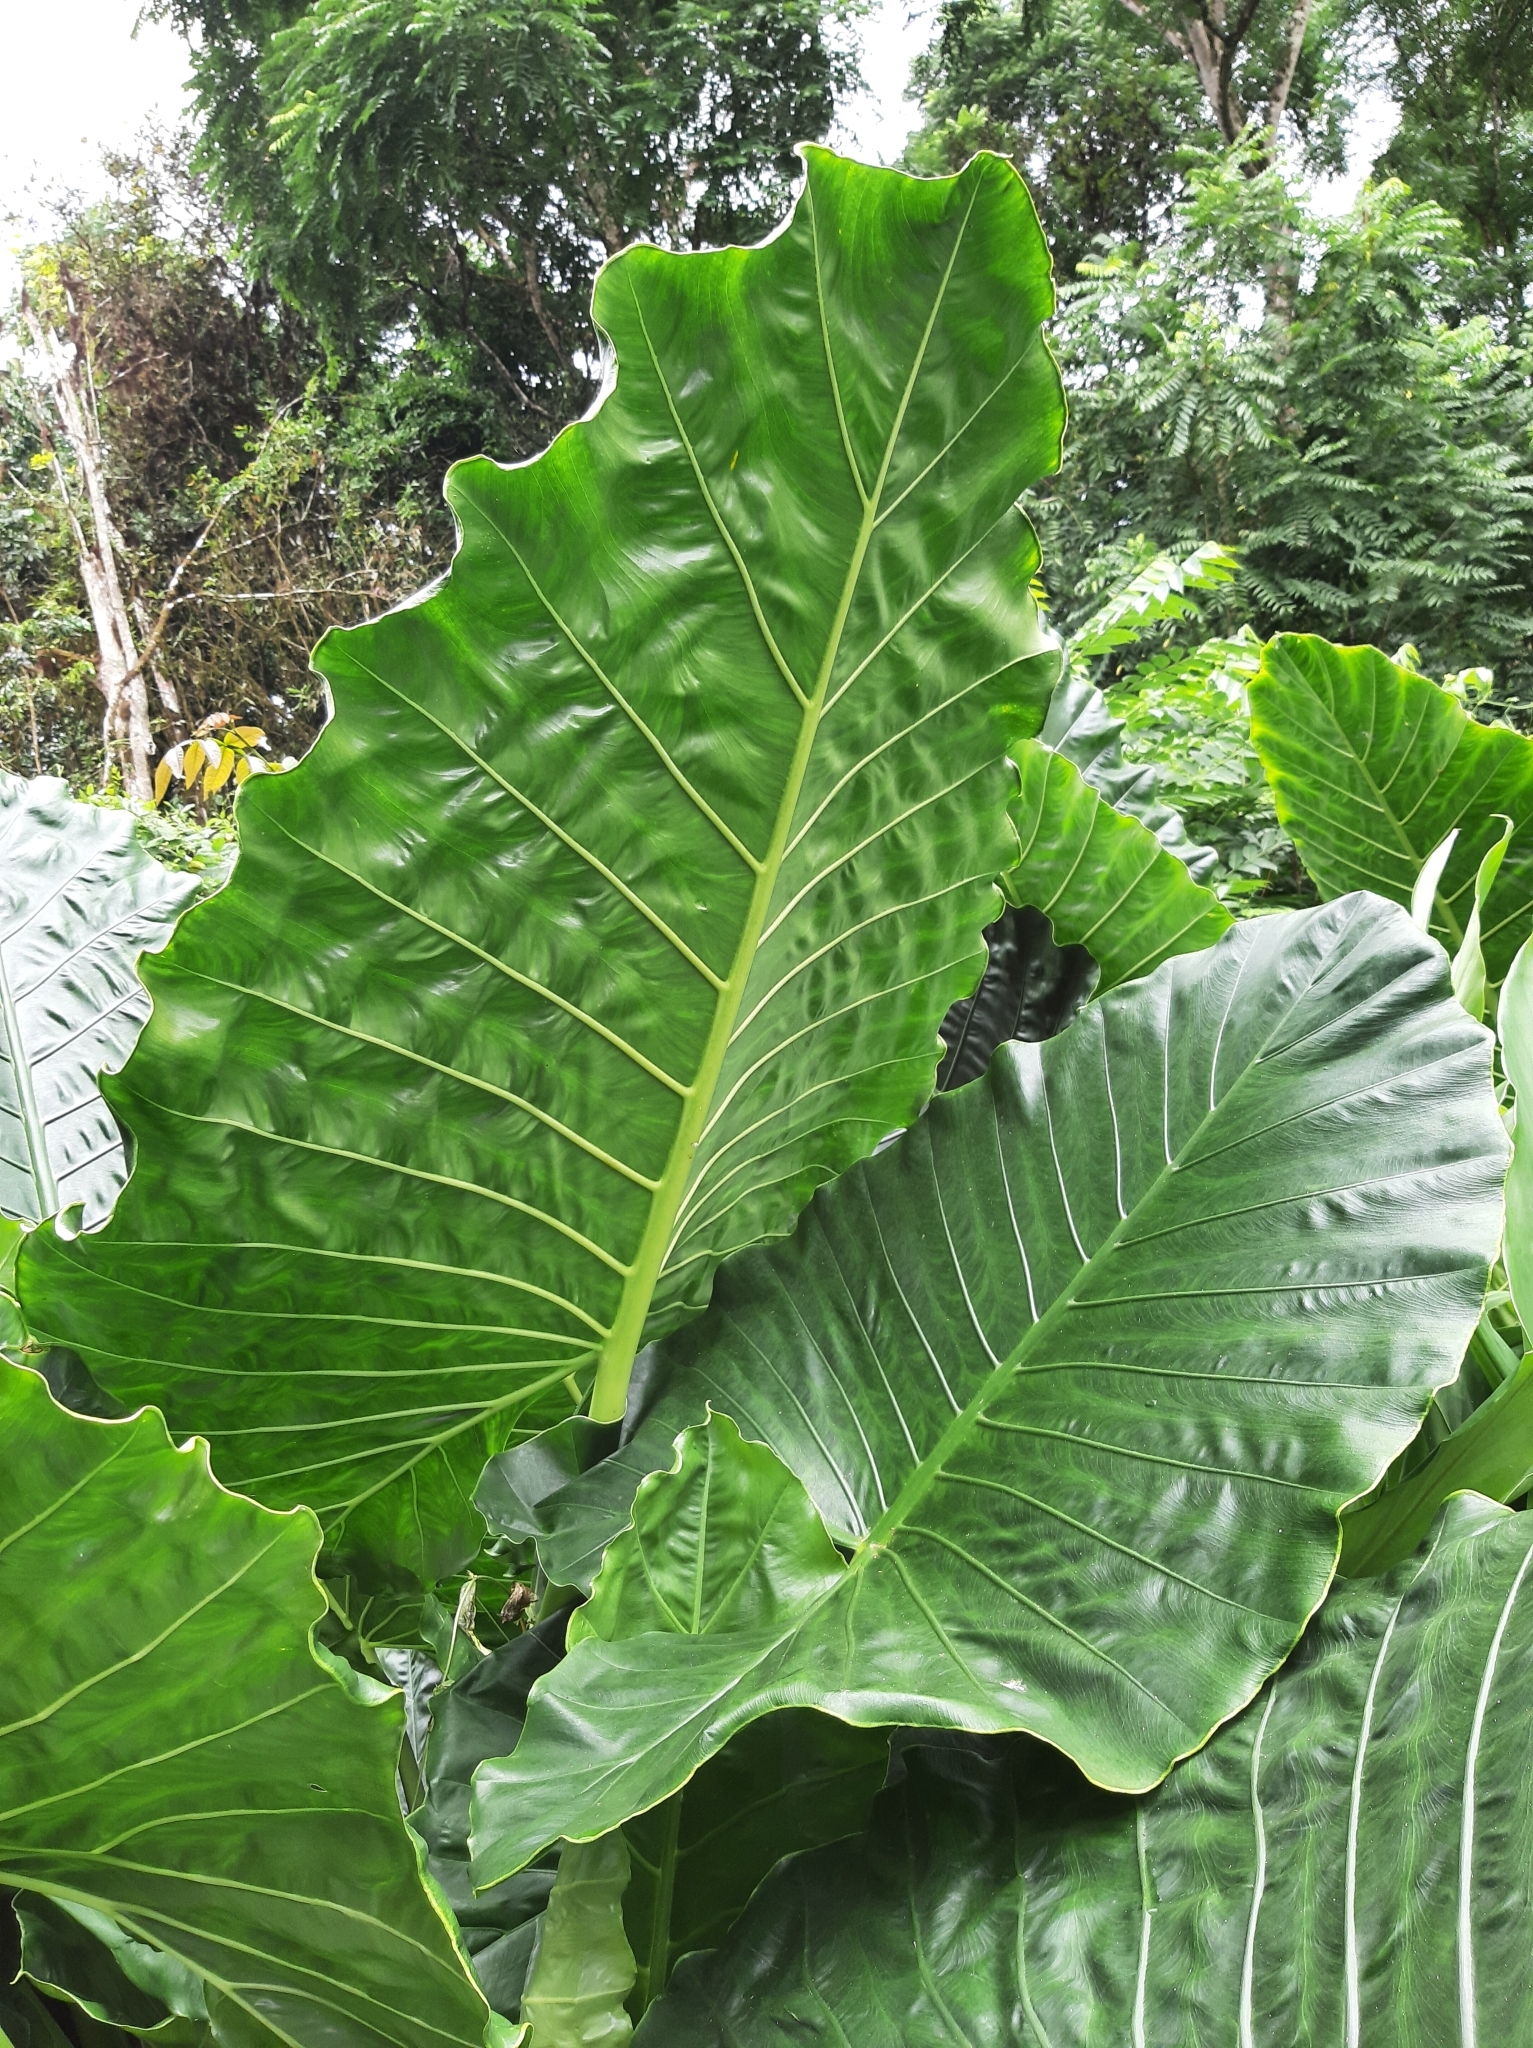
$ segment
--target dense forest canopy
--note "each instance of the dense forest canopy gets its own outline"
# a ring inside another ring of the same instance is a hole
[[[325,712],[306,652],[327,624],[357,620],[417,588],[451,553],[441,475],[469,453],[524,460],[591,403],[601,371],[589,296],[598,265],[637,237],[680,249],[756,238],[778,217],[797,174],[796,142],[829,134],[858,91],[856,8],[810,0],[690,0],[596,8],[571,0],[530,12],[437,0],[163,0],[161,12],[188,34],[195,114],[187,135],[150,137],[114,163],[104,198],[59,201],[53,230],[28,250],[0,397],[0,750],[9,765],[147,795],[154,768],[213,719],[262,735],[252,766],[302,755]],[[1532,9],[1516,0],[1225,0],[947,0],[912,77],[910,168],[952,172],[979,147],[1006,153],[1030,181],[1054,256],[1062,306],[1050,333],[1072,404],[1065,464],[1039,494],[1044,589],[1064,629],[1153,557],[1217,542],[1238,552],[1236,577],[1202,600],[1204,630],[1298,628],[1401,647],[1434,673],[1490,670],[1481,702],[1519,720],[1533,704],[1533,365],[1524,334],[1533,221],[1524,172],[1533,117]],[[1389,99],[1394,133],[1356,202],[1340,215],[1316,203],[1314,183],[1345,168],[1362,93]],[[210,792],[174,753],[167,818],[204,814]]]

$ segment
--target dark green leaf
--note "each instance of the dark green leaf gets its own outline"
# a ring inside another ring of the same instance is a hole
[[[1533,918],[1533,740],[1506,729],[1482,727],[1437,683],[1398,666],[1372,647],[1340,648],[1312,636],[1282,635],[1270,642],[1250,691],[1253,738],[1274,793],[1278,815],[1323,894],[1333,897],[1364,887],[1408,906],[1421,865],[1455,827],[1459,835],[1436,895],[1431,929],[1456,953],[1468,928],[1480,862],[1511,819],[1514,834],[1482,919],[1481,943],[1490,984],[1499,985]]]
[[[814,2040],[875,2048],[1169,2048],[1225,2042],[1248,2048],[1331,2042],[1393,2048],[1495,2048],[1533,2038],[1532,1794],[1524,1716],[1498,1707],[1522,1699],[1533,1680],[1533,1520],[1463,1497],[1449,1506],[1430,1551],[1386,1578],[1335,1591],[1290,1664],[1242,1715],[1148,1798],[1129,1802],[1096,1791],[1037,1745],[910,1753],[908,1780],[884,1795],[868,1838],[793,1860],[769,1881],[719,1953],[686,1964],[637,2037],[659,2048],[767,2048]]]
[[[73,801],[64,782],[50,777],[28,781],[0,772],[0,1188],[0,1216],[33,1222],[79,1204],[87,1228],[105,1219],[126,1175],[121,1136],[102,1099],[97,1076],[122,1066],[148,1014],[150,1001],[136,970],[141,953],[163,947],[197,880],[165,870],[136,844],[129,814]]]
[[[6,1615],[8,1652],[0,1664],[0,1884],[88,1909],[200,1979],[216,2034],[232,2048],[430,2048],[479,2042],[488,2015],[455,1950],[444,1912],[422,1891],[415,1852],[399,1815],[395,1769],[401,1721],[385,1690],[311,1654],[308,1633],[324,1606],[311,1570],[320,1534],[311,1514],[276,1515],[222,1489],[209,1476],[204,1445],[173,1449],[155,1412],[114,1423],[65,1414],[33,1373],[0,1363],[0,1425],[8,1460],[0,1502],[0,1610]]]
[[[795,1530],[794,1563],[709,1635],[592,1638],[637,1570],[629,1537],[613,1546],[567,1661],[538,1686],[517,1751],[476,1778],[475,1875],[504,1877],[558,1835],[596,1834],[665,1797],[738,1728],[780,1705],[814,1705],[851,1721],[1031,1730],[1066,1750],[1098,1781],[1133,1790],[1152,1783],[1244,1702],[1287,1653],[1326,1588],[1337,1553],[1336,1510],[1374,1484],[1415,1432],[1434,1389],[1453,1379],[1476,1319],[1499,1229],[1505,1147],[1489,1079],[1489,1037],[1451,997],[1443,954],[1398,909],[1361,896],[1314,911],[1254,921],[1092,1004],[1060,1038],[1000,1050],[982,1082],[940,1098],[905,1138],[819,1195],[791,1243],[731,1262],[707,1318],[673,1340],[678,1366],[628,1456],[668,1457],[673,1432],[713,1403],[797,1474],[850,1564],[764,1465],[749,1487],[759,1531]],[[680,1473],[649,1478],[634,1507],[646,1547],[687,1546],[693,1493]],[[567,1489],[570,1537],[588,1553],[627,1518],[613,1491]]]
[[[940,1029],[946,1050],[937,1082],[942,1091],[962,1086],[982,1075],[997,1045],[1012,1037],[1034,1043],[1055,1035],[1070,1022],[1091,993],[1098,977],[1097,964],[1082,946],[1062,947],[1055,942],[1049,920],[1040,910],[1008,906],[999,920],[985,931],[989,957],[976,993],[952,1006]]]
[[[485,1658],[455,1684],[439,1687],[430,1700],[430,1729],[420,1764],[426,1796],[410,1820],[426,1845],[428,1869],[450,1904],[487,2000],[496,2012],[516,2020],[538,1927],[553,1882],[557,1858],[552,1856],[488,1891],[475,1894],[469,1878],[469,1809],[473,1771],[485,1757],[502,1753],[515,1745],[525,1718],[527,1695],[534,1681],[555,1666],[563,1650],[565,1617],[560,1615],[541,1622]]]
[[[624,1824],[633,1867],[623,1906],[628,1935],[638,1962],[638,1988],[642,2004],[659,1995],[677,1958],[721,1941],[761,1880],[784,1855],[857,1832],[887,1774],[889,1751],[887,1732],[855,1728],[810,1710],[788,1710],[750,1725],[662,1805]]]
[[[273,1504],[313,1503],[337,1550],[437,1579],[472,1557],[480,1532],[467,1498],[486,1456],[591,1397],[598,1419],[619,1418],[635,1348],[702,1305],[721,1256],[787,1230],[813,1189],[915,1116],[934,1084],[941,1016],[979,976],[996,875],[1015,858],[1006,751],[1038,729],[1057,666],[1027,594],[1037,546],[1014,500],[1057,457],[1063,403],[1040,327],[1052,304],[1048,254],[1021,180],[993,155],[951,180],[915,180],[810,151],[807,188],[786,230],[758,249],[682,255],[637,246],[603,270],[595,306],[618,365],[604,403],[528,466],[459,465],[448,486],[464,537],[450,577],[425,600],[327,640],[317,658],[337,716],[297,772],[244,785],[239,866],[153,971],[154,1021],[111,1097],[135,1135],[137,1170],[108,1230],[67,1244],[49,1231],[23,1255],[22,1300],[34,1331],[76,1349],[113,1394],[163,1401],[175,1424],[212,1438],[223,1474]]]
[[[171,1956],[125,1934],[113,1920],[92,1908],[23,1893],[14,1902],[21,1938],[21,1967],[41,1989],[75,2003],[97,2020],[153,2039],[162,2047],[210,2037],[206,1996],[201,1977]]]

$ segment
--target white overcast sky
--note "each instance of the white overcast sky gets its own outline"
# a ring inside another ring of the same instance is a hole
[[[0,249],[25,232],[39,194],[60,183],[90,192],[101,186],[100,152],[127,144],[151,119],[172,128],[184,110],[185,45],[170,27],[138,22],[140,0],[0,0],[0,78],[8,82],[0,131]],[[877,0],[863,28],[863,64],[870,90],[842,124],[841,145],[866,158],[886,162],[897,155],[913,122],[914,110],[903,97],[911,59],[929,37],[938,0]],[[1365,109],[1353,173],[1326,197],[1344,206],[1382,140],[1379,108]]]
[[[101,186],[100,152],[127,144],[151,119],[173,128],[185,107],[186,47],[169,26],[139,22],[139,0],[0,0],[0,78],[8,82],[0,131],[0,221],[20,215],[23,225],[39,193],[59,183],[91,191]],[[864,29],[864,68],[872,89],[846,120],[843,145],[884,162],[897,155],[913,122],[913,111],[902,99],[911,58],[926,40],[936,0],[912,17],[910,0],[880,0]]]

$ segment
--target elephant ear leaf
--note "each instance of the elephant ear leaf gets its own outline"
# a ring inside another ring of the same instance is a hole
[[[1109,1798],[1035,1747],[907,1752],[908,1776],[884,1794],[867,1837],[784,1863],[715,1954],[687,1962],[635,2038],[642,2048],[777,2048],[812,2012],[821,2039],[854,2039],[870,2048],[943,2041],[1226,2040],[1266,2048],[1313,2041],[1388,2042],[1402,2048],[1521,2042],[1533,2037],[1533,1981],[1528,1970],[1533,1819],[1524,1717],[1496,1704],[1520,1701],[1533,1681],[1533,1521],[1466,1494],[1449,1503],[1428,1550],[1382,1579],[1334,1591],[1291,1662],[1237,1720],[1143,1800]],[[942,1985],[942,2026],[931,2025],[933,1982]]]
[[[434,1579],[466,1561],[483,1531],[466,1498],[487,1455],[590,1398],[597,1421],[620,1418],[635,1351],[706,1303],[715,1265],[736,1248],[786,1233],[813,1189],[912,1120],[934,1087],[942,1015],[979,978],[998,874],[1016,859],[1008,752],[1040,726],[1057,667],[1027,592],[1037,546],[1015,500],[1058,456],[1063,399],[1040,329],[1053,303],[1048,253],[1022,181],[994,155],[943,181],[866,169],[811,149],[804,192],[786,229],[758,249],[682,255],[636,246],[602,271],[594,307],[616,361],[604,403],[531,464],[460,464],[447,487],[463,536],[450,576],[421,601],[325,641],[316,658],[335,698],[335,719],[297,772],[244,785],[238,868],[154,971],[154,1023],[112,1095],[137,1144],[135,1177],[106,1232],[28,1247],[21,1286],[32,1329],[74,1349],[121,1400],[153,1399],[214,1442],[222,1474],[273,1505],[315,1504],[340,1556]]]
[[[1328,898],[1364,887],[1409,906],[1424,864],[1454,830],[1458,836],[1436,887],[1429,928],[1454,956],[1469,933],[1481,863],[1505,834],[1511,837],[1479,919],[1479,941],[1488,986],[1497,988],[1533,922],[1533,740],[1507,729],[1481,727],[1438,683],[1401,667],[1371,647],[1342,648],[1313,636],[1281,635],[1269,643],[1249,690],[1253,735],[1281,820],[1309,873]]]
[[[58,778],[26,780],[0,772],[0,1215],[31,1224],[79,1206],[86,1229],[106,1218],[126,1175],[122,1140],[97,1084],[100,1072],[122,1066],[149,1012],[150,999],[136,971],[140,955],[164,946],[197,884],[194,876],[168,872],[136,844],[129,814],[75,801]]]
[[[656,1559],[693,1540],[686,1465],[618,1498],[601,1467],[567,1489],[569,1547],[609,1541],[584,1637],[536,1689],[516,1750],[475,1776],[475,1882],[496,1882],[558,1836],[602,1831],[665,1797],[740,1727],[780,1706],[816,1706],[849,1722],[1027,1730],[1066,1750],[1097,1782],[1130,1790],[1152,1784],[1246,1701],[1289,1652],[1333,1574],[1339,1508],[1376,1483],[1463,1358],[1498,1239],[1506,1148],[1489,1080],[1489,1037],[1452,998],[1444,958],[1400,910],[1358,896],[1320,910],[1251,922],[1091,1004],[1059,1038],[1000,1049],[982,1081],[941,1097],[899,1142],[819,1194],[791,1242],[730,1262],[706,1317],[677,1335],[668,1385],[626,1452],[662,1472],[676,1431],[712,1408],[730,1415],[767,1475],[751,1483],[762,1530],[795,1530],[789,1598],[758,1601],[702,1633],[628,1632],[601,1619],[636,1612]]]
[[[222,1489],[209,1475],[205,1445],[174,1449],[153,1410],[120,1422],[85,1419],[59,1409],[34,1373],[0,1362],[0,1430],[7,1448],[7,1482],[0,1494],[0,1599],[9,1647],[0,1669],[0,1886],[63,1906],[100,1950],[96,1971],[116,1972],[111,1951],[131,1959],[139,1982],[158,1951],[157,1994],[189,2018],[204,2008],[219,2038],[266,2048],[475,2048],[489,2019],[441,1911],[421,1884],[416,1849],[401,1820],[395,1778],[402,1719],[393,1695],[311,1654],[309,1632],[325,1606],[312,1572],[320,1531],[308,1512],[277,1515]]]

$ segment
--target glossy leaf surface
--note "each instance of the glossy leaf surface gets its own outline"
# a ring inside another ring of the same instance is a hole
[[[1440,685],[1394,664],[1374,648],[1341,648],[1311,636],[1281,635],[1268,644],[1250,690],[1252,736],[1274,794],[1279,819],[1294,840],[1304,865],[1327,897],[1364,887],[1409,906],[1421,866],[1452,830],[1459,833],[1436,892],[1430,928],[1453,955],[1469,929],[1479,865],[1511,820],[1513,835],[1481,920],[1480,938],[1489,984],[1498,986],[1533,920],[1533,740],[1506,729],[1481,727]]]
[[[53,777],[26,780],[0,772],[0,1215],[33,1223],[79,1203],[88,1229],[104,1220],[126,1175],[121,1135],[101,1096],[97,1075],[120,1066],[131,1050],[151,1006],[135,965],[143,953],[163,946],[196,885],[194,876],[169,873],[136,844],[129,814],[73,801],[64,782]]]
[[[717,1259],[787,1229],[814,1188],[914,1117],[933,1086],[942,1014],[979,977],[998,873],[1016,857],[1006,750],[1039,728],[1056,668],[1027,593],[1037,546],[1014,501],[1057,458],[1063,403],[1040,327],[1052,304],[1048,254],[1021,180],[996,156],[937,182],[854,166],[815,149],[793,221],[760,249],[683,255],[637,246],[603,270],[594,307],[617,361],[605,402],[530,465],[460,464],[448,488],[464,536],[448,580],[423,600],[323,643],[336,717],[299,770],[244,786],[238,868],[155,970],[156,1018],[112,1098],[136,1136],[137,1171],[108,1231],[29,1250],[21,1285],[32,1328],[79,1351],[114,1394],[163,1401],[174,1423],[214,1439],[221,1473],[274,1504],[313,1503],[342,1555],[372,1554],[433,1580],[471,1556],[479,1529],[466,1498],[487,1455],[592,1394],[598,1417],[619,1417],[635,1347],[704,1303]]]
[[[805,2040],[851,2041],[859,2048],[1174,2047],[1223,2041],[1258,2048],[1327,2041],[1363,2048],[1485,2048],[1533,2033],[1533,1983],[1526,1960],[1533,1929],[1533,1800],[1525,1716],[1504,1710],[1533,1683],[1533,1521],[1464,1497],[1452,1503],[1429,1552],[1389,1577],[1334,1592],[1291,1662],[1233,1725],[1143,1801],[1101,1795],[1032,1744],[982,1756],[954,1750],[910,1754],[908,1780],[885,1795],[868,1839],[794,1860],[771,1879],[718,1954],[688,1963],[637,2039],[672,2048],[765,2048]]]
[[[627,1459],[670,1464],[670,1434],[712,1404],[793,1471],[852,1561],[846,1566],[774,1475],[752,1489],[761,1531],[794,1531],[788,1599],[705,1636],[584,1640],[536,1690],[517,1751],[476,1778],[474,1844],[477,1881],[502,1877],[558,1834],[594,1833],[663,1798],[738,1727],[779,1705],[815,1705],[850,1721],[1030,1730],[1068,1752],[1100,1783],[1150,1785],[1247,1699],[1288,1650],[1324,1591],[1337,1553],[1336,1510],[1374,1483],[1414,1434],[1432,1391],[1453,1378],[1476,1319],[1498,1230],[1505,1147],[1489,1082],[1489,1038],[1451,998],[1443,955],[1397,910],[1361,896],[1312,912],[1254,921],[1090,1005],[1060,1038],[1000,1050],[982,1082],[938,1099],[913,1132],[818,1196],[791,1243],[731,1262],[706,1319],[672,1340],[679,1364]],[[590,1552],[641,1511],[661,1548],[686,1537],[685,1473],[650,1478],[633,1508],[601,1467],[566,1491],[570,1540]],[[627,1537],[602,1567],[587,1629],[604,1613],[603,1579],[634,1580]],[[683,1521],[665,1534],[669,1497]]]
[[[0,1492],[0,1597],[9,1648],[0,1670],[0,1884],[89,1908],[200,1979],[216,2033],[230,2044],[325,2048],[430,2048],[479,2042],[488,2014],[424,1888],[394,1789],[401,1716],[382,1689],[344,1672],[345,1686],[311,1654],[307,1633],[324,1608],[311,1568],[320,1533],[309,1514],[275,1515],[221,1489],[208,1475],[205,1446],[174,1450],[155,1412],[114,1423],[66,1414],[32,1373],[0,1364],[0,1432],[6,1444],[6,1485]]]

